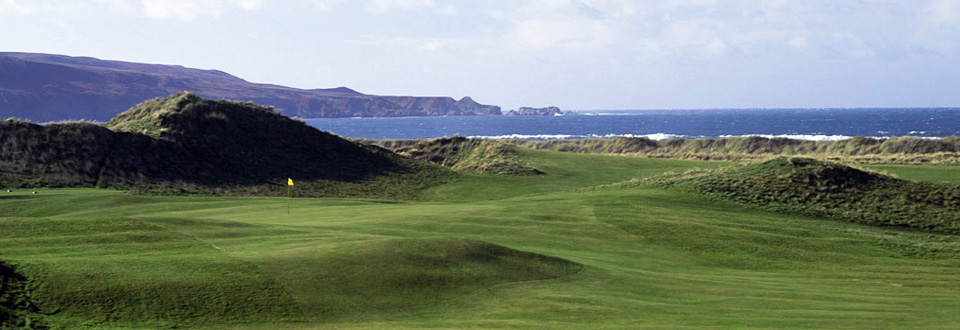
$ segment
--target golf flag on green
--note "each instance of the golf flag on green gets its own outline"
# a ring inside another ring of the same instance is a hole
[[[287,203],[287,214],[291,213],[290,212],[290,207],[291,189],[293,185],[294,187],[294,183],[292,179],[293,178],[288,178],[288,191],[287,198],[288,196]]]

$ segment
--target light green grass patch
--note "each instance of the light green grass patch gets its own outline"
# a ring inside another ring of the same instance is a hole
[[[934,181],[955,182],[960,181],[960,166],[950,165],[860,165],[863,167],[874,171],[891,174],[903,179],[925,181]]]

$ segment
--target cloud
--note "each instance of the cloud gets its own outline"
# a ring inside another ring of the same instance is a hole
[[[8,12],[11,12],[15,14],[24,14],[34,12],[35,8],[34,4],[28,1],[8,0],[0,0],[0,14]]]
[[[956,34],[960,26],[960,0],[936,0],[930,2],[917,11],[916,20],[917,29],[913,36],[913,40],[919,48],[937,54],[951,56],[957,56],[956,52],[960,51],[960,35]]]
[[[398,36],[394,37],[361,38],[350,40],[350,44],[368,47],[372,47],[387,51],[398,50],[437,51],[450,48],[450,46],[456,43],[456,40],[427,37],[407,37]]]
[[[609,44],[613,41],[613,32],[601,21],[581,19],[573,20],[533,20],[520,21],[506,37],[508,44],[515,48],[542,49],[557,48],[569,50],[593,50]]]
[[[681,21],[670,25],[664,30],[663,39],[668,48],[672,49],[679,53],[687,53],[694,54],[698,57],[709,58],[717,57],[723,55],[729,47],[727,43],[721,37],[717,35],[719,27],[711,26],[714,22],[708,22],[693,20]]]
[[[947,26],[960,25],[960,0],[937,0],[930,3],[921,10],[921,19],[924,23],[936,25]]]
[[[434,8],[437,4],[432,0],[373,0],[368,3],[366,7],[369,12],[376,13],[384,13],[396,9],[402,9],[406,10],[418,8]]]
[[[316,8],[322,11],[327,11],[331,10],[335,6],[345,1],[346,0],[310,0],[309,2]]]
[[[439,40],[435,39],[431,39],[423,43],[421,48],[424,50],[431,51],[435,51],[440,49],[443,47],[443,43]]]
[[[508,24],[509,29],[504,32],[503,39],[509,48],[524,50],[540,50],[551,49],[573,51],[596,51],[611,45],[624,36],[619,35],[622,27],[631,24],[636,12],[632,1],[610,0],[534,0],[532,1],[519,1],[507,6],[488,11],[486,17]]]
[[[160,19],[172,19],[184,21],[192,21],[204,16],[219,17],[223,11],[232,8],[238,8],[249,11],[259,9],[262,4],[260,0],[142,0],[141,3],[143,9],[143,13],[148,17]]]

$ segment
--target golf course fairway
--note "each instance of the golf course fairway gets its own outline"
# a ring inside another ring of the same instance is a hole
[[[546,174],[534,176],[463,175],[461,179],[425,190],[418,200],[177,196],[158,196],[103,189],[20,189],[0,195],[0,259],[23,277],[23,289],[15,293],[24,314],[37,327],[61,328],[368,329],[464,328],[636,329],[641,328],[876,328],[960,329],[960,236],[855,224],[836,220],[769,212],[684,191],[640,184],[617,184],[669,172],[722,167],[730,163],[569,154],[523,149],[524,156]],[[905,177],[957,179],[960,170],[953,167],[888,166],[880,170]]]

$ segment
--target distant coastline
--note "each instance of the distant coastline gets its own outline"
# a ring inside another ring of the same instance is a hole
[[[435,116],[483,116],[501,115],[500,106],[482,104],[467,96],[457,99],[447,96],[387,96],[364,94],[346,87],[323,89],[302,89],[270,84],[253,83],[221,71],[188,68],[176,65],[164,65],[102,60],[94,58],[32,53],[0,52],[0,70],[3,74],[3,86],[0,90],[0,119],[12,117],[41,122],[81,119],[104,121],[144,101],[185,91],[210,99],[226,99],[250,102],[259,105],[272,107],[283,115],[304,118]]]

